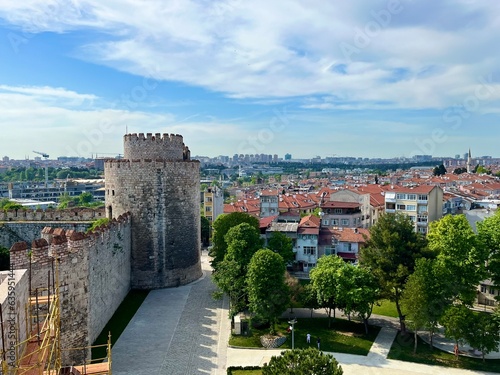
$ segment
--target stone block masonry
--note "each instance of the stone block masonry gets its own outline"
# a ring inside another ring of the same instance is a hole
[[[130,269],[131,219],[129,214],[124,214],[105,226],[99,228],[88,234],[71,230],[47,227],[42,231],[42,238],[33,241],[30,249],[24,241],[14,244],[11,249],[11,265],[16,269],[31,269],[31,290],[48,287],[48,272],[57,269],[60,286],[61,320],[61,344],[63,348],[72,348],[85,347],[92,344],[130,289]],[[63,362],[67,364],[83,363],[83,351],[68,352],[63,350]],[[87,351],[86,360],[91,355]]]
[[[132,288],[151,289],[184,285],[201,277],[200,242],[199,161],[190,161],[188,148],[182,143],[182,137],[178,135],[154,135],[150,133],[145,136],[141,134],[125,135],[124,142],[126,159],[105,161],[106,216],[111,218],[129,211],[132,216]]]

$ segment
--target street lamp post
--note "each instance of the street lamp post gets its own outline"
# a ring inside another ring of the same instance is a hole
[[[294,326],[297,322],[297,320],[298,319],[294,318],[291,320],[287,322],[291,325],[292,329],[291,327],[292,335],[292,349],[294,349]]]

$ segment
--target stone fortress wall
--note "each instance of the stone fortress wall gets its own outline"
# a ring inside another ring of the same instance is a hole
[[[132,288],[151,289],[184,285],[201,277],[200,242],[199,162],[190,160],[189,150],[184,144],[180,135],[154,134],[148,133],[145,137],[143,133],[124,135],[125,158],[118,160],[106,160],[105,165],[105,201],[107,217],[113,218],[130,211],[132,218]]]
[[[21,241],[30,243],[34,240],[39,237],[44,227],[49,226],[62,228],[66,230],[72,230],[84,232],[91,226],[92,221],[105,217],[105,212],[104,208],[93,209],[89,208],[71,208],[62,210],[51,209],[45,210],[18,210],[0,211],[0,245],[6,248],[10,248],[13,243]]]
[[[57,269],[60,286],[61,320],[61,344],[63,348],[76,348],[90,346],[100,333],[130,289],[131,219],[129,214],[124,214],[92,232],[86,233],[49,227],[44,228],[41,238],[34,240],[30,246],[25,242],[17,242],[11,248],[11,266],[15,269],[31,269],[31,287],[32,293],[37,288],[47,288],[49,275]],[[63,362],[68,363],[83,363],[84,352],[63,352]],[[90,353],[85,353],[88,359]]]

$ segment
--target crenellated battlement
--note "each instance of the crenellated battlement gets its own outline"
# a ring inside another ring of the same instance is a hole
[[[26,242],[16,242],[10,249],[11,259],[11,266],[15,269],[27,268],[29,263],[29,257],[31,254],[31,262],[45,264],[52,262],[52,259],[57,257],[63,261],[70,254],[88,255],[95,248],[94,243],[107,244],[111,238],[118,237],[124,237],[119,234],[123,226],[130,226],[131,213],[126,213],[97,228],[93,231],[85,233],[72,230],[66,230],[62,228],[46,227],[42,230],[41,238],[33,240],[30,248]]]
[[[124,136],[124,158],[132,160],[135,159],[151,159],[180,160],[187,160],[190,152],[184,144],[182,136],[177,134],[146,133],[146,135],[143,133],[135,134],[128,134]]]
[[[0,211],[0,222],[3,221],[91,221],[105,217],[105,212],[104,208],[69,208],[60,210],[58,209],[49,209],[45,210],[37,209],[33,210],[29,209],[24,209]]]

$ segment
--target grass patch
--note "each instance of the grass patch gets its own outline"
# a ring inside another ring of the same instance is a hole
[[[262,374],[262,370],[233,370],[232,374],[235,375],[260,375]]]
[[[340,319],[332,320],[331,328],[328,328],[328,318],[300,318],[295,326],[294,341],[295,348],[304,348],[317,345],[317,338],[319,337],[321,341],[321,350],[332,352],[347,353],[359,355],[367,355],[373,342],[380,331],[380,327],[370,326],[368,335],[365,334],[364,327],[362,323]],[[245,347],[261,347],[260,340],[260,336],[268,333],[270,329],[266,328],[259,329],[253,327],[249,336],[232,336],[229,341],[230,345]],[[288,337],[287,341],[279,349],[291,349],[292,343],[292,335],[286,332],[288,325],[287,320],[280,320],[277,328],[277,332]],[[306,338],[307,333],[311,333],[311,343],[307,345]]]
[[[396,307],[395,303],[388,300],[382,300],[378,301],[374,304],[372,313],[378,315],[386,316],[391,317],[398,318],[399,316]]]
[[[111,332],[111,337],[112,345],[114,345],[147,296],[150,291],[140,290],[131,290],[124,299],[120,305],[93,344],[94,345],[102,345],[107,343],[108,337],[108,333]],[[92,348],[92,359],[94,360],[106,357],[106,347],[101,347],[97,348]]]
[[[494,372],[500,372],[500,359],[493,359],[483,362],[481,358],[476,358],[460,356],[457,360],[453,354],[434,348],[431,350],[430,345],[418,337],[417,349],[417,353],[413,355],[414,339],[413,334],[409,334],[403,337],[399,332],[389,352],[388,358],[393,359],[410,362],[414,362],[431,365],[435,365],[479,371]]]

